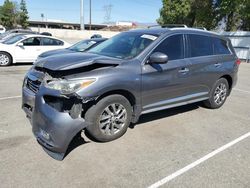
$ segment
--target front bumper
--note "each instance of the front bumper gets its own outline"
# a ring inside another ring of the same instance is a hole
[[[39,90],[36,94],[24,86],[22,93],[22,107],[30,121],[32,126],[32,130],[37,140],[44,148],[47,153],[52,157],[59,160],[62,160],[67,150],[69,144],[75,135],[80,131],[86,127],[86,124],[83,118],[78,118],[74,119],[70,116],[68,112],[61,112],[46,103],[44,96],[60,97],[60,93],[50,90],[41,85]]]

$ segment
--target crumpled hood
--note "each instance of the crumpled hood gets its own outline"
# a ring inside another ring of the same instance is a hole
[[[38,56],[41,58],[45,58],[53,55],[59,55],[64,54],[75,53],[77,52],[66,48],[65,49],[61,49],[53,50],[45,52]]]
[[[113,65],[118,65],[123,61],[118,59],[99,55],[97,54],[87,53],[78,52],[74,53],[60,55],[56,55],[41,59],[36,62],[35,66],[41,68],[45,68],[54,71],[61,71],[79,68],[95,64],[104,64],[112,66]]]

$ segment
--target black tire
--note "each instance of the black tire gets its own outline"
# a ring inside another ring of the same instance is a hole
[[[116,139],[124,135],[127,130],[127,129],[131,122],[132,112],[132,107],[130,103],[124,96],[118,95],[111,95],[102,99],[95,105],[89,108],[85,115],[85,120],[88,125],[86,128],[87,133],[95,140],[101,142],[108,142]],[[122,120],[124,123],[119,122]],[[120,112],[119,114],[115,112]],[[103,120],[101,120],[101,116]],[[111,106],[114,105],[115,103],[115,106]],[[109,112],[113,112],[112,116],[112,113]],[[102,125],[107,125],[105,126]]]
[[[4,52],[0,52],[0,66],[10,66],[12,63],[12,58],[8,53]]]
[[[229,86],[228,81],[224,78],[219,78],[221,79],[217,80],[212,89],[210,94],[210,98],[208,100],[204,101],[204,106],[211,109],[216,109],[221,107],[225,102],[229,93]],[[225,86],[225,90],[223,89],[223,93],[220,89],[220,88],[224,88]],[[218,93],[218,91],[220,91],[219,93],[221,93],[221,97]],[[218,96],[220,96],[220,99],[218,99]],[[219,100],[216,100],[217,99]]]

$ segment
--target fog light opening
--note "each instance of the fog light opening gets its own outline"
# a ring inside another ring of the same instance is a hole
[[[50,140],[50,136],[49,133],[45,132],[47,131],[41,130],[40,132],[42,137],[46,139],[46,140]]]

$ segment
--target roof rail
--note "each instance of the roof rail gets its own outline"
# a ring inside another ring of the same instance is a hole
[[[167,24],[165,25],[154,25],[146,27],[148,28],[156,28],[154,27],[159,28],[166,28],[171,29],[178,28],[182,28],[197,29],[206,31],[208,30],[204,27],[198,27],[200,26],[196,27],[188,27],[187,25],[183,24]]]
[[[188,26],[184,24],[167,24],[165,25],[156,25],[148,26],[148,28],[158,27],[161,28],[188,28]]]
[[[192,27],[195,29],[199,29],[207,31],[208,30],[204,27]]]
[[[162,28],[162,26],[160,25],[149,25],[151,26],[147,26],[147,28],[156,28],[154,27],[158,28]]]
[[[188,28],[188,26],[184,24],[166,24],[168,25],[164,25],[164,27],[169,28]]]

